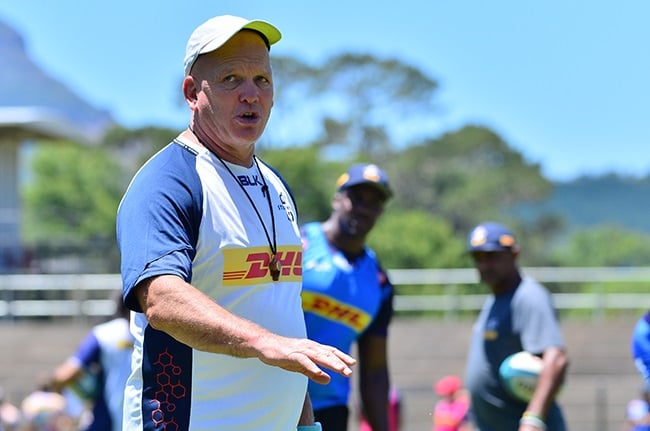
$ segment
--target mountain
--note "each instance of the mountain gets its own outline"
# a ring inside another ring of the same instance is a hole
[[[24,40],[14,29],[0,21],[0,58],[2,62],[0,69],[0,107],[23,107],[43,108],[52,110],[68,122],[79,128],[84,134],[95,138],[101,136],[106,129],[115,123],[111,115],[107,111],[98,109],[90,105],[68,88],[50,76],[31,60],[27,52]]]
[[[556,183],[553,193],[548,200],[540,204],[526,206],[525,211],[527,215],[549,212],[560,215],[566,223],[568,230],[592,227],[598,225],[616,225],[625,229],[650,233],[650,176],[639,178],[622,176],[618,174],[608,174],[600,176],[584,176],[569,182]]]

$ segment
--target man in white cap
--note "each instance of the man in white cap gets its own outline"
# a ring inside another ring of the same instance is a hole
[[[317,430],[306,391],[308,378],[325,385],[331,379],[321,366],[348,377],[356,360],[339,350],[307,339],[301,304],[302,252],[295,206],[288,188],[280,176],[255,156],[255,144],[265,128],[273,103],[273,82],[268,49],[281,38],[280,32],[268,22],[220,15],[203,23],[193,32],[187,44],[182,89],[191,113],[189,127],[145,164],[133,179],[118,209],[117,233],[122,259],[123,296],[126,304],[135,312],[131,325],[135,338],[132,371],[125,391],[124,430],[200,430],[258,431]]]

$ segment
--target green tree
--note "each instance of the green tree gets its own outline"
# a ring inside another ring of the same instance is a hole
[[[317,145],[304,146],[275,149],[266,149],[259,152],[260,157],[278,171],[290,187],[298,206],[299,214],[299,220],[301,224],[311,221],[321,221],[326,219],[332,210],[331,201],[336,188],[336,181],[339,176],[348,169],[350,162],[346,161],[331,161],[323,160],[322,149]]]
[[[39,146],[32,158],[33,181],[29,183],[23,191],[23,198],[25,210],[24,237],[28,246],[37,246],[42,249],[46,249],[57,243],[59,247],[74,247],[86,246],[101,253],[107,250],[114,250],[115,215],[123,190],[121,168],[104,150],[68,143],[46,143]]]
[[[392,157],[389,173],[395,188],[400,191],[396,196],[396,204],[405,209],[420,208],[447,220],[452,225],[455,232],[466,233],[478,222],[492,219],[504,221],[512,217],[511,211],[514,205],[522,202],[540,200],[546,197],[552,189],[552,183],[543,177],[539,165],[526,161],[521,153],[510,147],[499,135],[487,128],[478,126],[466,126],[458,130],[407,148],[397,156]]]
[[[120,126],[116,126],[108,130],[104,136],[100,146],[110,152],[114,158],[123,168],[126,175],[124,180],[128,182],[135,173],[146,161],[150,157],[165,146],[169,144],[179,134],[178,130],[168,128],[152,127],[145,127],[133,129],[128,129]]]
[[[543,213],[535,218],[527,217],[520,217],[515,214],[507,218],[507,224],[513,231],[516,235],[521,246],[521,251],[519,259],[519,263],[524,266],[546,266],[552,264],[550,253],[556,245],[556,238],[561,235],[565,228],[563,220],[558,215],[551,213]]]
[[[312,66],[293,58],[275,57],[273,61],[276,96],[273,119],[266,135],[271,146],[290,145],[300,145],[306,142],[315,142],[324,147],[328,147],[328,154],[334,153],[347,159],[364,158],[383,164],[392,149],[401,147],[418,136],[426,136],[430,125],[436,124],[432,118],[440,113],[434,102],[438,83],[421,70],[397,59],[383,59],[371,55],[344,53],[330,57],[317,66]]]
[[[444,220],[422,211],[414,210],[403,211],[389,203],[386,211],[382,216],[370,235],[368,243],[376,252],[384,267],[392,269],[417,268],[440,268],[461,267],[464,262],[464,239],[455,235],[450,225]]]
[[[558,266],[646,266],[650,260],[650,235],[644,233],[631,231],[615,225],[602,225],[580,230],[567,239],[566,243],[559,244],[552,254],[552,259]]]
[[[388,172],[395,195],[384,218],[387,234],[377,233],[373,242],[378,249],[387,248],[391,265],[406,267],[457,266],[456,256],[469,229],[477,222],[490,219],[506,222],[519,220],[512,208],[522,202],[543,199],[553,186],[541,174],[539,166],[526,160],[496,133],[485,127],[468,126],[435,138],[432,131],[438,111],[435,101],[437,82],[415,67],[396,60],[356,54],[340,54],[315,67],[290,57],[273,58],[276,97],[271,122],[257,149],[259,156],[278,170],[290,185],[298,205],[300,223],[328,218],[337,177],[354,161],[375,162]],[[47,147],[38,167],[26,206],[31,215],[25,227],[31,238],[110,238],[113,243],[115,210],[123,192],[133,175],[146,159],[172,140],[178,132],[171,129],[148,127],[133,130],[117,127],[107,133],[99,149]],[[526,238],[536,245],[534,238],[547,238],[558,225],[551,216],[522,224],[534,237]],[[399,244],[400,251],[395,251],[397,238],[408,244]],[[535,246],[534,252],[539,253],[543,246]],[[49,223],[38,226],[44,218]]]

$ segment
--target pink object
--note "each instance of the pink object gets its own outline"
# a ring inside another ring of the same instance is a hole
[[[454,375],[449,375],[442,378],[435,383],[434,389],[437,394],[441,396],[450,396],[457,392],[457,391],[461,389],[462,385],[460,378]]]
[[[394,388],[390,390],[389,399],[388,424],[388,431],[399,431],[400,417],[400,404],[401,400],[398,391]],[[373,431],[369,424],[365,420],[362,416],[361,418],[359,431]]]
[[[469,399],[465,396],[461,396],[455,399],[446,397],[438,401],[433,412],[433,431],[458,431],[461,425],[465,423],[469,406]]]

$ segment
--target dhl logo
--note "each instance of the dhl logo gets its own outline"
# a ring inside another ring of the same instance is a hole
[[[223,249],[224,259],[224,264],[223,283],[225,286],[244,285],[251,285],[262,282],[267,282],[271,280],[271,276],[268,268],[271,257],[268,247],[257,247],[253,248],[229,249]],[[298,246],[293,246],[279,247],[276,256],[281,265],[280,281],[301,281],[302,277],[302,249],[299,244]]]
[[[304,311],[311,312],[327,319],[336,321],[352,328],[358,332],[364,330],[369,324],[371,319],[370,315],[362,310],[336,300],[329,296],[312,292],[304,291],[301,293],[302,299],[302,303]]]
[[[118,342],[117,340],[116,346],[118,350],[122,350],[133,349],[134,345],[134,343],[132,341],[128,340],[119,340]]]
[[[485,330],[484,333],[484,339],[490,341],[496,340],[498,337],[498,331],[494,330]]]

